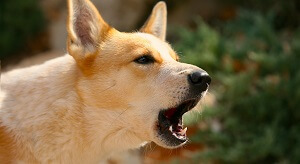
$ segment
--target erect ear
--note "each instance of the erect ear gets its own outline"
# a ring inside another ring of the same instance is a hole
[[[166,34],[166,27],[167,15],[167,11],[165,2],[161,1],[157,3],[153,9],[151,14],[147,21],[146,22],[140,30],[142,32],[153,34],[155,36],[163,40],[165,40]]]
[[[70,54],[76,59],[83,59],[92,54],[95,54],[99,45],[106,35],[110,28],[108,24],[104,21],[95,7],[89,0],[68,0],[68,20],[67,24],[68,36],[67,47]]]

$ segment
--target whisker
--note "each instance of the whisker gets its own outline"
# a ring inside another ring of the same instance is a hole
[[[114,87],[115,85],[116,87],[116,82],[114,80],[114,84],[105,89],[99,92],[102,93]]]
[[[113,124],[117,122],[117,119],[119,119],[121,115],[125,113],[129,108],[130,107],[127,108],[120,113],[116,118],[112,120],[111,126],[115,125]]]

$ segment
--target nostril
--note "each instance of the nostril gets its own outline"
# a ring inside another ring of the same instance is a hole
[[[211,79],[209,75],[207,73],[198,71],[196,72],[194,72],[189,75],[189,79],[190,83],[192,83],[194,85],[200,84],[201,85],[208,84],[208,86],[211,82]]]
[[[189,76],[191,83],[196,84],[198,84],[202,82],[201,73],[202,72],[193,72],[193,73],[189,75]]]
[[[197,71],[190,73],[188,76],[188,80],[191,88],[191,92],[198,95],[199,94],[207,90],[211,82],[211,77],[204,71]]]

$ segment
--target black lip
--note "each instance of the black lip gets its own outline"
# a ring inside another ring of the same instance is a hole
[[[177,106],[176,109],[175,113],[173,114],[171,118],[167,118],[165,114],[168,109],[161,110],[158,115],[158,125],[157,123],[158,130],[158,134],[165,142],[168,146],[177,146],[181,144],[186,142],[188,139],[185,135],[183,138],[179,138],[173,135],[171,131],[169,130],[170,126],[178,125],[178,124],[182,125],[182,118],[183,114],[194,108],[199,101],[199,99],[192,99],[190,100],[185,101]]]

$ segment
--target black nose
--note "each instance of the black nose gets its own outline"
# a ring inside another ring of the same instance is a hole
[[[210,77],[206,72],[202,71],[195,71],[188,75],[188,78],[191,85],[202,88],[201,90],[206,90],[208,86],[211,82],[211,78]]]

